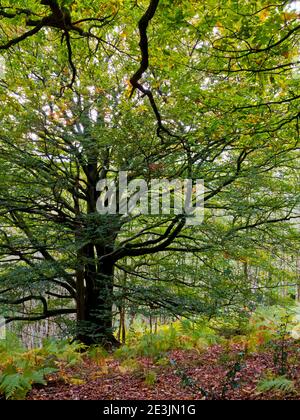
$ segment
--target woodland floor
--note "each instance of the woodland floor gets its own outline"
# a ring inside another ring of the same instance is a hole
[[[284,395],[277,391],[263,394],[259,393],[256,388],[258,382],[266,374],[274,371],[274,358],[271,352],[265,352],[252,354],[246,357],[242,364],[242,369],[236,376],[237,388],[229,386],[225,398],[222,392],[231,365],[227,355],[221,346],[212,346],[202,354],[196,351],[172,351],[167,356],[176,362],[176,366],[159,366],[149,359],[145,358],[137,359],[140,368],[136,371],[125,369],[123,363],[111,357],[100,363],[85,358],[81,365],[65,372],[72,384],[58,376],[50,377],[47,387],[34,388],[27,398],[31,400],[188,400],[211,399],[249,400],[270,399],[300,399],[300,364],[297,360],[299,348],[290,350],[290,357],[294,358],[294,366],[290,366],[290,376],[296,383],[296,393]],[[146,385],[144,372],[154,372],[155,383]],[[192,384],[186,385],[181,373],[184,372],[185,378],[190,378]],[[209,393],[205,398],[199,389],[201,387]],[[237,347],[232,349],[233,354],[238,355],[240,349]]]

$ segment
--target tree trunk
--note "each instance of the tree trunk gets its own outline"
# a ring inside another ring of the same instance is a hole
[[[300,257],[298,257],[296,263],[297,284],[296,289],[296,296],[297,302],[299,302],[300,304]]]
[[[119,321],[118,340],[123,344],[127,343],[126,342],[126,316],[125,305],[123,304],[122,303],[119,307]]]
[[[88,164],[84,169],[87,179],[86,199],[87,203],[87,213],[79,216],[80,226],[78,230],[77,239],[78,244],[89,242],[80,249],[77,263],[79,268],[77,278],[77,338],[86,345],[100,344],[108,348],[119,346],[119,343],[114,336],[113,331],[113,298],[114,276],[114,262],[105,257],[113,251],[114,245],[118,230],[118,225],[113,217],[111,219],[103,218],[97,213],[96,205],[99,194],[96,188],[99,178],[97,159],[98,155],[97,149],[91,148],[91,144],[88,143],[85,151],[88,158]]]
[[[77,299],[77,309],[78,339],[86,345],[98,344],[108,348],[118,347],[120,344],[113,334],[113,292],[114,270],[114,264],[108,260],[101,260],[102,252],[99,256],[99,247],[96,257],[95,252],[95,247],[88,245],[86,250],[86,254],[89,262],[86,264],[85,279],[85,288],[84,299]],[[92,262],[94,258],[98,260],[97,265]]]

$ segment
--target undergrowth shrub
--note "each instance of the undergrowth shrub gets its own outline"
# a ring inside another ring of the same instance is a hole
[[[115,356],[120,359],[125,359],[139,357],[148,357],[157,361],[165,359],[165,355],[172,350],[189,350],[194,349],[201,351],[213,344],[217,344],[220,340],[216,332],[214,331],[207,325],[194,323],[188,320],[182,320],[169,325],[163,325],[159,327],[157,333],[151,333],[147,332],[142,335],[131,331],[128,338],[128,343],[115,352]]]
[[[300,331],[300,305],[292,305],[285,307],[275,305],[268,307],[261,306],[252,314],[247,327],[244,331],[243,335],[233,337],[230,341],[233,344],[240,344],[248,352],[252,353],[270,349],[271,346],[275,353],[277,347],[277,356],[274,355],[282,365],[285,347],[288,340],[297,339],[298,335],[297,331]]]
[[[149,370],[144,373],[144,380],[145,384],[149,387],[154,387],[156,384],[158,379],[157,374],[154,370]]]
[[[67,367],[75,365],[81,360],[81,354],[82,346],[76,343],[70,344],[66,341],[45,340],[43,347],[39,349],[28,350],[24,348],[18,339],[9,333],[6,340],[0,341],[0,393],[7,399],[25,399],[27,395],[35,384],[46,385],[46,380],[47,376],[57,372],[63,376]]]
[[[102,366],[106,364],[106,359],[108,358],[109,354],[104,348],[100,346],[94,345],[89,348],[87,352],[87,356],[99,366]]]
[[[295,392],[295,385],[293,381],[284,376],[274,377],[276,376],[269,376],[271,377],[266,377],[260,380],[260,381],[257,386],[257,390],[261,393],[264,393],[272,391],[276,391],[283,395],[296,393]]]

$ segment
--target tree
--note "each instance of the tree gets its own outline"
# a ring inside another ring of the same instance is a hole
[[[0,217],[1,221],[1,302],[6,308],[8,322],[19,320],[37,320],[77,313],[77,337],[87,344],[98,342],[116,344],[112,333],[114,310],[125,300],[133,304],[163,309],[174,316],[188,316],[200,313],[212,316],[223,308],[242,307],[253,291],[244,272],[236,269],[239,263],[265,266],[262,250],[268,255],[276,254],[278,237],[282,245],[297,248],[298,240],[291,222],[296,216],[299,203],[299,177],[297,172],[299,144],[299,93],[297,68],[299,25],[297,12],[287,9],[287,2],[272,6],[266,1],[244,2],[243,6],[235,2],[207,2],[181,1],[177,2],[153,0],[139,3],[102,1],[100,11],[97,2],[67,2],[31,2],[25,10],[8,4],[1,8],[6,73],[1,82],[0,93],[2,102],[0,135],[1,163]],[[104,179],[117,180],[119,171],[129,171],[130,179],[173,178],[205,179],[205,222],[198,228],[189,228],[183,215],[161,217],[102,215],[97,212],[98,182]],[[121,271],[129,276],[125,283],[120,276]],[[28,33],[24,26],[34,27]]]

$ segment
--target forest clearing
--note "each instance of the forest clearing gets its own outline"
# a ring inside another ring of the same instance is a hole
[[[5,346],[0,347],[1,351],[0,367],[2,371],[0,390],[9,398],[36,400],[212,400],[233,399],[255,400],[266,399],[283,399],[292,400],[299,399],[300,391],[299,345],[300,335],[300,309],[298,305],[286,312],[279,308],[260,308],[249,323],[234,329],[234,325],[221,326],[213,323],[211,327],[202,323],[192,323],[188,321],[175,322],[168,326],[159,326],[156,332],[147,332],[141,322],[136,323],[129,334],[127,344],[112,352],[98,346],[86,348],[77,343],[72,345],[67,342],[49,340],[44,342],[44,348],[25,350],[14,336],[9,336]]]

